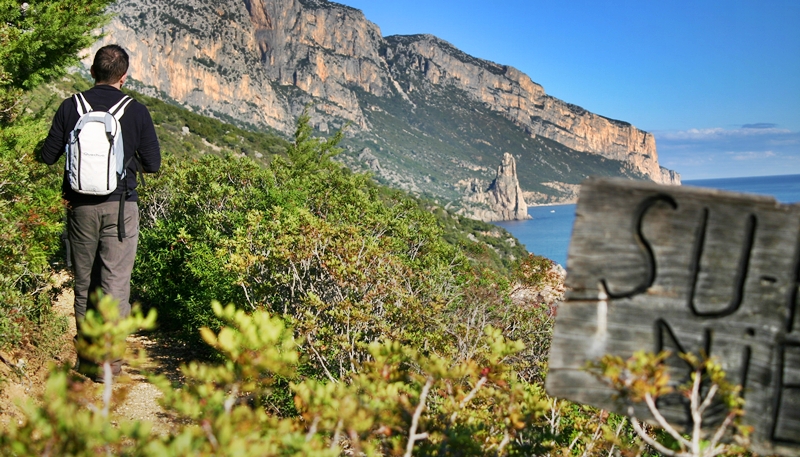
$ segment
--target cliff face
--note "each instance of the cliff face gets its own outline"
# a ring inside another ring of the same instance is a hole
[[[531,134],[549,138],[574,150],[599,154],[605,157],[630,163],[633,168],[657,182],[668,184],[680,184],[679,177],[673,173],[663,172],[658,162],[655,140],[652,134],[639,130],[630,124],[605,118],[545,94],[543,87],[533,82],[528,76],[512,67],[504,66],[473,58],[454,48],[449,44],[430,35],[421,35],[412,37],[387,37],[389,45],[386,54],[394,73],[406,73],[415,72],[423,75],[426,82],[435,85],[450,85],[461,88],[468,94],[492,109],[508,118]]]
[[[381,78],[386,72],[377,53],[382,40],[378,27],[366,20],[360,11],[323,2],[288,0],[226,0],[213,2],[206,0],[178,0],[174,2],[160,2],[156,0],[122,0],[111,8],[117,15],[105,30],[109,34],[93,47],[92,51],[109,42],[123,43],[132,56],[130,75],[156,92],[191,107],[197,107],[257,126],[268,126],[287,133],[293,130],[294,120],[305,104],[313,99],[321,112],[340,119],[345,119],[365,128],[363,113],[351,87],[356,86],[378,95],[384,94],[386,83]]]
[[[467,169],[489,169],[480,161],[488,154],[493,162],[508,146],[490,131],[474,138],[462,125],[484,123],[475,116],[492,117],[501,129],[516,129],[520,135],[536,141],[535,150],[561,149],[568,158],[533,157],[528,139],[511,151],[519,158],[522,188],[534,192],[550,192],[543,182],[554,181],[571,185],[583,178],[571,171],[547,178],[527,171],[539,166],[563,170],[577,157],[589,169],[608,159],[604,173],[643,178],[662,183],[679,184],[679,175],[659,167],[654,137],[622,121],[613,121],[547,95],[542,87],[518,70],[469,56],[445,42],[430,35],[382,37],[379,27],[366,19],[361,11],[323,0],[181,0],[162,2],[155,0],[121,0],[111,8],[117,15],[105,29],[106,35],[88,54],[111,41],[127,46],[132,58],[130,74],[146,93],[175,101],[199,112],[258,128],[269,127],[288,134],[293,131],[294,121],[306,105],[312,106],[312,124],[323,133],[350,123],[348,134],[354,152],[369,147],[380,160],[389,183],[452,198],[458,179],[470,179],[470,175],[455,176],[447,184],[423,171],[435,164],[448,163],[441,156],[464,154],[453,160],[468,163]],[[442,106],[426,120],[419,117],[421,111],[438,102]],[[440,118],[455,118],[454,113],[462,118],[461,125],[445,125]],[[413,150],[407,135],[420,138]],[[387,125],[398,132],[392,139],[386,132]],[[448,152],[446,144],[464,143]],[[409,161],[427,160],[415,167]]]

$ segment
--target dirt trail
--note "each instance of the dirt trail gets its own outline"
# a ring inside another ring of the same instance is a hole
[[[173,415],[166,413],[158,403],[158,399],[162,398],[162,393],[146,379],[145,371],[166,376],[174,384],[181,381],[178,361],[172,357],[167,357],[168,353],[175,354],[170,348],[165,346],[165,339],[154,340],[144,335],[133,335],[127,338],[129,358],[141,349],[145,350],[148,355],[146,362],[139,369],[124,365],[123,373],[116,388],[126,386],[129,390],[124,402],[116,407],[114,411],[117,416],[129,420],[146,421],[153,425],[152,432],[161,436],[175,431],[177,420]]]
[[[156,337],[146,334],[135,334],[128,337],[127,359],[130,359],[143,348],[147,354],[147,358],[141,366],[135,368],[124,364],[122,375],[115,380],[114,390],[127,387],[128,392],[123,403],[115,406],[113,414],[119,419],[146,421],[152,424],[154,434],[164,435],[174,432],[179,422],[174,416],[165,412],[158,403],[158,399],[162,397],[162,393],[147,380],[146,373],[150,373],[163,375],[175,385],[182,385],[183,379],[179,367],[183,363],[192,359],[195,351],[183,342],[168,335],[160,335]],[[16,405],[18,401],[28,398],[38,399],[43,392],[47,376],[47,366],[29,367],[26,361],[0,352],[0,379],[6,379],[0,386],[0,428],[4,427],[10,420],[20,420],[20,411]],[[76,355],[73,340],[76,332],[74,319],[72,290],[66,287],[54,304],[54,312],[68,317],[68,330],[63,337],[63,350],[56,357],[55,363],[68,363],[74,366]]]

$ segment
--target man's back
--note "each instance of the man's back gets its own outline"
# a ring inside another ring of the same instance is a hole
[[[151,117],[146,107],[134,100],[126,109],[125,114],[120,118],[120,122],[125,150],[125,162],[129,164],[126,178],[128,189],[131,193],[126,201],[139,201],[136,191],[135,162],[129,160],[138,150],[144,172],[157,172],[160,166],[160,148]],[[74,99],[71,97],[63,101],[56,114],[42,150],[42,160],[48,164],[54,164],[64,152],[70,133],[80,117]],[[108,109],[116,104],[124,95],[119,89],[108,85],[97,85],[83,93],[86,100],[94,109]],[[65,180],[63,188],[65,198],[72,203],[78,204],[87,203],[98,203],[112,200],[116,201],[125,190],[121,187],[108,196],[92,196],[79,194],[73,191]]]

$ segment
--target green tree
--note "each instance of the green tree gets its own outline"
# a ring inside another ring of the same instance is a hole
[[[92,44],[98,38],[91,33],[109,18],[104,12],[112,0],[32,0],[25,2],[14,0],[0,0],[0,125],[13,121],[19,113],[20,96],[24,90],[31,90],[40,84],[63,74],[66,68],[78,62],[78,52]]]
[[[329,139],[313,137],[314,131],[310,124],[310,118],[307,107],[297,121],[294,140],[287,152],[292,166],[286,166],[285,162],[276,162],[278,167],[283,168],[293,177],[306,176],[314,173],[335,171],[340,168],[332,163],[331,159],[343,151],[337,146],[343,137],[343,130],[340,130]]]
[[[60,170],[37,163],[34,151],[47,133],[47,120],[34,116],[21,116],[25,92],[63,73],[66,67],[78,62],[77,53],[97,39],[92,32],[108,18],[103,12],[111,0],[32,0],[26,3],[10,0],[0,0],[0,297],[0,347],[20,344],[22,338],[37,338],[32,335],[53,333],[37,331],[30,326],[42,325],[48,318],[48,296],[42,293],[48,288],[49,262],[58,250],[58,234],[61,230],[62,211],[59,189]]]

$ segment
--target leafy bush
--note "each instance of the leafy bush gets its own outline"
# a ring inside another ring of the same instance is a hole
[[[38,331],[35,327],[49,320],[51,295],[47,293],[51,273],[49,260],[59,252],[59,236],[62,230],[63,208],[60,197],[61,170],[51,169],[35,161],[33,150],[46,131],[46,122],[34,119],[19,120],[15,125],[0,129],[0,294],[3,298],[0,302],[0,348],[7,348],[33,342]]]
[[[40,347],[48,338],[36,338],[38,333],[51,334],[53,329],[42,330],[41,325],[64,326],[50,314],[49,280],[50,274],[49,262],[58,250],[58,236],[61,231],[62,207],[60,203],[60,170],[50,169],[35,162],[35,147],[46,135],[48,123],[41,117],[22,116],[24,93],[64,73],[66,67],[77,62],[77,52],[97,39],[89,33],[108,19],[103,13],[110,0],[75,1],[71,0],[51,0],[23,2],[0,1],[0,297],[0,348],[27,346]]]
[[[149,434],[151,423],[120,420],[113,406],[125,398],[124,378],[119,380],[124,388],[112,388],[111,382],[98,386],[68,375],[66,366],[52,372],[43,404],[26,403],[24,419],[0,433],[0,452],[4,455],[59,455],[92,456],[98,453],[142,456],[219,455],[263,456],[274,455],[334,456],[343,454],[384,455],[540,455],[568,448],[583,451],[580,438],[602,429],[595,418],[571,414],[569,404],[549,400],[538,386],[520,381],[508,361],[523,345],[506,339],[490,326],[479,336],[480,355],[458,362],[386,339],[368,344],[369,361],[356,363],[351,373],[338,380],[319,380],[301,373],[304,355],[298,348],[297,333],[280,318],[265,311],[249,312],[213,303],[214,317],[224,324],[218,332],[202,329],[203,340],[221,354],[215,363],[193,362],[182,368],[186,383],[177,390],[163,376],[150,378],[164,393],[162,403],[167,413],[178,415],[177,428],[170,436],[158,437]],[[86,349],[100,359],[112,359],[114,345],[139,326],[150,327],[153,316],[145,318],[137,311],[120,323],[113,314],[115,305],[107,300],[100,305],[101,312],[86,314],[94,345]],[[295,403],[293,415],[276,414],[270,402],[276,390],[286,390]]]
[[[638,351],[626,360],[614,355],[605,355],[600,360],[587,364],[587,370],[615,390],[620,400],[627,408],[633,430],[646,443],[662,455],[669,457],[714,457],[720,455],[741,455],[745,453],[752,427],[743,425],[739,420],[744,414],[744,399],[741,386],[730,383],[722,366],[715,359],[688,353],[677,354],[692,368],[689,380],[678,387],[672,380],[665,360],[671,355],[670,351],[663,351],[658,354]],[[666,402],[659,405],[659,401],[670,397],[674,400],[683,401],[692,422],[683,424],[683,433],[679,432],[677,425],[667,421],[660,409]],[[660,433],[653,433],[645,428],[636,416],[634,403],[644,403],[656,422],[661,428]],[[713,425],[704,422],[720,412],[724,412],[724,420]],[[737,444],[729,444],[722,441],[733,441]]]
[[[143,214],[139,258],[133,279],[142,301],[162,310],[162,322],[194,335],[201,326],[219,327],[208,304],[215,299],[228,303],[238,303],[250,310],[265,309],[281,313],[300,333],[302,345],[315,356],[318,371],[334,378],[350,370],[353,362],[367,359],[366,344],[388,336],[402,343],[414,343],[428,351],[454,355],[461,350],[454,344],[455,330],[462,322],[461,310],[479,308],[494,315],[476,328],[479,336],[487,322],[522,333],[537,324],[549,329],[548,309],[510,307],[511,282],[487,270],[472,265],[457,247],[445,240],[438,219],[416,201],[398,192],[377,188],[365,175],[356,175],[331,160],[337,152],[338,135],[328,139],[312,138],[307,116],[299,120],[296,136],[287,158],[277,157],[267,170],[242,157],[204,157],[194,160],[168,159],[160,176],[150,180],[141,204]],[[548,348],[543,345],[537,347],[540,359]],[[513,323],[500,321],[514,314]]]
[[[25,421],[12,421],[0,434],[0,454],[5,456],[62,455],[91,457],[102,451],[108,455],[141,455],[141,449],[149,440],[150,423],[112,420],[112,405],[123,400],[126,393],[125,389],[113,389],[111,371],[108,361],[118,358],[125,349],[125,338],[139,328],[152,328],[156,316],[152,312],[146,319],[138,309],[134,309],[130,317],[120,320],[116,301],[107,296],[98,303],[99,312],[88,310],[84,328],[86,333],[80,335],[79,351],[94,360],[101,361],[106,373],[106,384],[100,386],[102,394],[98,403],[97,389],[93,388],[90,381],[82,380],[69,372],[68,364],[53,368],[47,381],[42,401],[26,400],[21,405]]]
[[[349,370],[352,363],[367,356],[365,344],[389,335],[405,342],[435,340],[437,316],[452,289],[462,282],[468,262],[456,249],[442,240],[441,232],[432,216],[398,193],[383,195],[364,175],[355,175],[331,160],[337,139],[319,140],[310,137],[306,117],[299,122],[297,139],[285,159],[277,158],[267,170],[246,158],[206,156],[194,161],[168,160],[161,175],[151,181],[142,203],[142,224],[139,257],[134,275],[135,287],[143,301],[162,310],[164,322],[181,328],[190,335],[203,326],[218,327],[209,305],[213,299],[245,305],[248,309],[267,309],[282,313],[297,329],[306,345],[319,353],[318,361],[325,369],[337,373]]]

